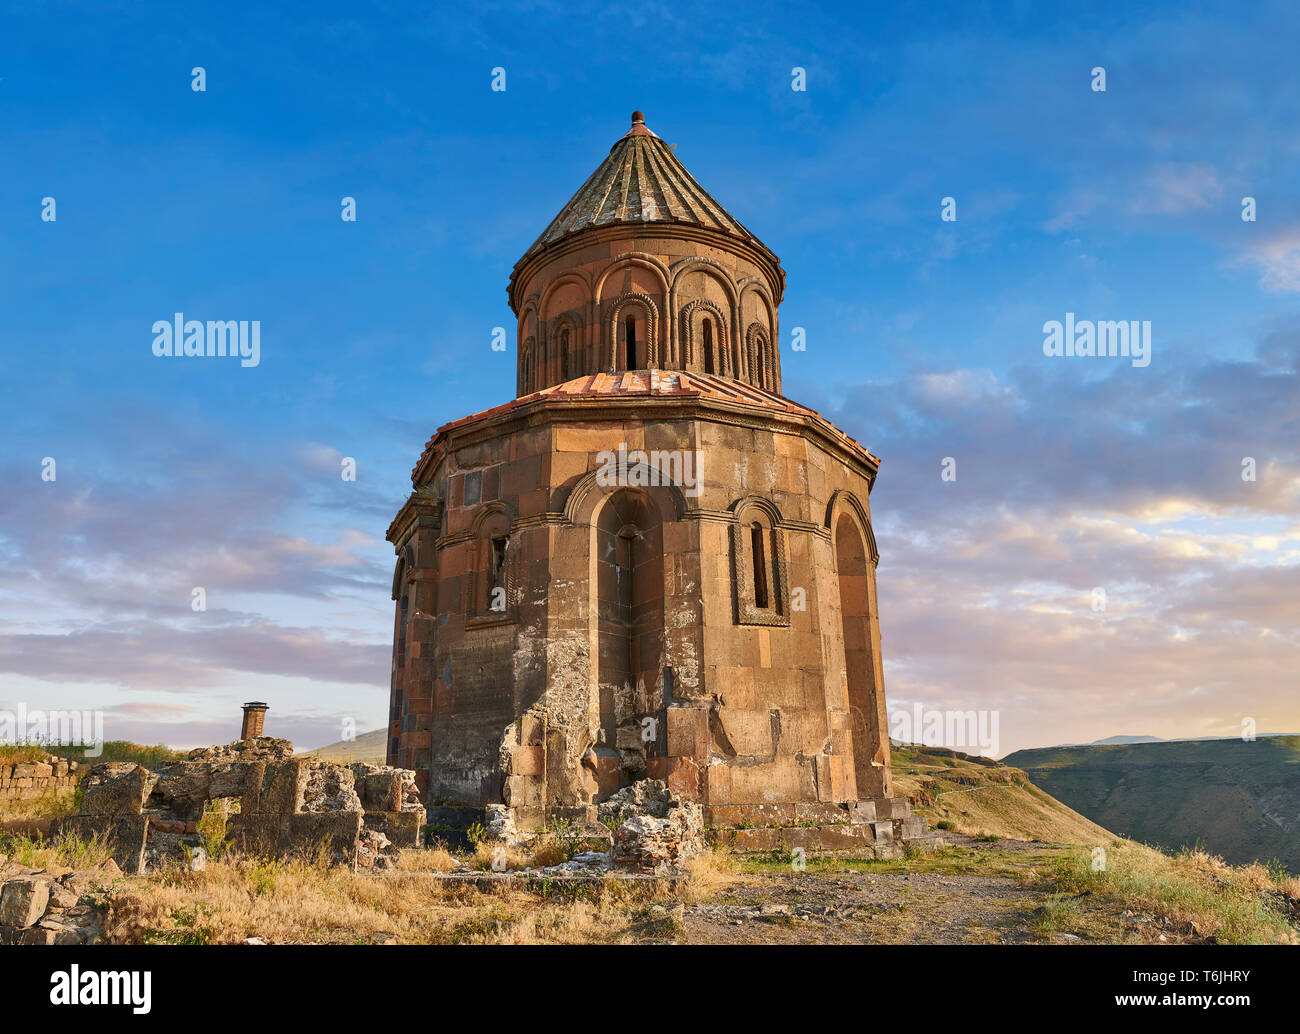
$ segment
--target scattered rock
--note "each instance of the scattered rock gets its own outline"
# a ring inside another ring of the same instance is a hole
[[[522,846],[525,840],[517,829],[511,809],[505,804],[488,804],[485,809],[486,824],[485,833],[487,840],[500,841],[508,846]]]
[[[0,925],[23,929],[34,926],[44,914],[49,903],[50,896],[49,881],[32,877],[20,877],[7,881],[0,890]]]
[[[643,780],[621,790],[597,808],[601,819],[622,821],[614,834],[613,859],[616,863],[656,872],[665,872],[684,860],[700,853],[704,846],[704,827],[703,810],[701,805],[676,798],[663,780]]]
[[[50,908],[67,909],[77,906],[80,895],[62,883],[54,883],[49,886],[49,904]]]

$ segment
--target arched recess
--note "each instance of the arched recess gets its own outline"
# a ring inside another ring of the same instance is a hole
[[[538,385],[541,375],[539,368],[541,357],[537,339],[530,334],[520,347],[521,366],[521,373],[520,394],[527,394],[537,390]]]
[[[888,743],[885,702],[880,677],[879,636],[873,611],[875,597],[865,531],[852,506],[842,506],[834,512],[832,534],[843,642],[846,695],[852,721],[854,769],[858,797],[863,799],[888,796],[890,792],[888,773]]]
[[[612,451],[597,453],[597,466],[578,480],[571,490],[565,502],[564,513],[570,524],[581,526],[591,525],[596,508],[611,493],[621,487],[632,487],[643,491],[656,506],[660,522],[678,521],[688,509],[682,487],[675,483],[667,473],[651,466],[642,458],[645,454],[640,450],[632,450],[626,454],[628,461],[625,468],[619,467],[619,454]]]
[[[593,710],[597,717],[596,751],[617,751],[618,781],[599,786],[598,795],[605,798],[619,787],[645,777],[647,756],[659,753],[659,737],[643,738],[643,719],[654,716],[663,728],[663,701],[656,691],[665,656],[665,603],[663,521],[660,507],[645,489],[619,488],[600,497],[592,515],[590,538],[589,612],[594,643]]]
[[[667,266],[656,257],[642,252],[632,252],[620,257],[603,270],[592,286],[592,300],[598,308],[605,302],[606,286],[610,279],[620,272],[625,273],[630,269],[643,269],[652,273],[656,288],[656,292],[666,299],[669,293],[670,274]]]
[[[581,270],[572,270],[560,274],[546,286],[540,297],[538,304],[538,311],[551,318],[551,301],[556,292],[569,285],[574,285],[579,289],[580,305],[588,305],[592,297],[592,285],[590,280]],[[566,310],[571,311],[579,306],[569,305]]]
[[[592,289],[590,278],[582,271],[574,270],[560,274],[545,287],[539,302],[539,312],[543,315],[545,335],[552,344],[549,350],[553,368],[548,377],[566,380],[584,373],[592,372],[586,331],[589,320]],[[570,338],[567,348],[558,344],[560,333],[565,326],[569,330]],[[551,378],[550,383],[560,382]]]
[[[567,313],[548,321],[547,329],[551,344],[549,350],[552,360],[546,375],[547,383],[541,387],[568,381],[585,371],[581,356],[582,348],[581,322],[571,314]]]
[[[725,311],[722,316],[726,340],[732,344],[732,351],[736,352],[739,338],[738,323],[738,297],[736,287],[730,277],[719,264],[708,258],[696,256],[684,260],[673,266],[668,298],[669,314],[681,312],[689,303],[682,300],[685,279],[693,273],[700,272],[720,287],[726,298]],[[673,339],[669,344],[671,352],[679,361],[684,342],[676,339],[683,329],[673,324],[669,329]],[[731,366],[734,371],[736,355],[732,354]]]
[[[395,569],[392,590],[392,599],[397,604],[395,608],[392,666],[390,682],[390,722],[400,719],[403,699],[403,685],[407,646],[407,630],[410,613],[410,601],[407,583],[408,559],[413,552],[408,545],[397,561]]]
[[[659,367],[659,312],[652,298],[642,293],[630,292],[609,303],[609,317],[605,323],[608,334],[606,355],[610,370],[648,369]]]
[[[722,376],[734,376],[734,367],[730,359],[730,345],[729,320],[718,305],[707,300],[697,299],[682,307],[678,354],[673,359],[677,369],[716,374]],[[703,322],[707,319],[712,321],[710,340],[706,340]]]
[[[517,377],[519,394],[525,394],[533,390],[531,379],[535,373],[536,359],[533,346],[536,340],[539,320],[535,298],[530,298],[524,305],[518,316],[516,340],[517,350]],[[525,356],[528,356],[529,378],[525,379]]]
[[[879,554],[871,522],[867,510],[853,492],[840,489],[832,493],[827,505],[825,520],[825,527],[833,534],[835,525],[834,520],[840,510],[847,508],[853,514],[866,544],[867,554],[873,566],[878,564]]]
[[[746,347],[749,369],[749,383],[769,391],[775,391],[770,338],[766,329],[757,323],[750,323],[746,333]]]
[[[751,494],[732,504],[733,520],[730,530],[734,617],[738,624],[788,627],[790,621],[788,559],[785,533],[779,508],[767,498]]]
[[[503,501],[493,501],[478,508],[470,524],[471,553],[466,606],[469,617],[475,622],[511,620],[511,531],[516,511]]]
[[[737,309],[737,318],[739,325],[746,328],[746,338],[752,323],[767,330],[770,338],[774,339],[778,323],[777,308],[765,283],[757,279],[748,279],[740,282]],[[756,383],[746,366],[747,359],[745,342],[740,342],[736,350],[739,361],[738,369],[742,371],[738,376]],[[756,304],[760,312],[760,319],[754,320],[752,311]]]

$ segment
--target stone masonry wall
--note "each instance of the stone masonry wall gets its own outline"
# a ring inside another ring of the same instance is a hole
[[[431,796],[475,805],[505,800],[524,822],[541,821],[546,813],[590,806],[636,778],[661,778],[686,799],[704,802],[716,819],[743,820],[756,806],[795,805],[834,817],[851,801],[890,795],[869,504],[870,472],[854,453],[805,423],[755,408],[720,407],[683,400],[629,399],[586,404],[582,415],[540,410],[507,423],[472,425],[442,435],[443,450],[392,532],[401,558],[395,592],[409,601],[399,618],[392,761],[420,770]],[[619,489],[591,484],[601,451],[621,446],[631,450],[672,450],[701,456],[699,495],[674,502],[676,489],[660,487],[629,494],[645,503],[612,511]],[[606,614],[616,594],[604,592],[612,535],[632,524],[642,527],[630,614],[636,615],[640,664],[636,672],[607,674]],[[491,539],[508,535],[504,612],[483,611]],[[755,609],[750,542],[756,524],[768,549],[769,589],[780,602]],[[852,680],[842,637],[845,614],[866,625]],[[836,560],[845,537],[856,540],[860,574]],[[846,610],[840,597],[847,587],[860,597]]]
[[[49,755],[44,761],[12,764],[0,764],[0,802],[37,799],[75,789],[80,774],[77,763]]]

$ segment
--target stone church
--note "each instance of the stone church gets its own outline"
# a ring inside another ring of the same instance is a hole
[[[438,428],[412,470],[413,492],[387,531],[398,558],[392,588],[396,603],[388,763],[414,769],[430,802],[467,805],[506,804],[525,829],[553,815],[591,816],[594,804],[642,777],[664,779],[679,796],[699,801],[714,826],[842,824],[903,817],[907,807],[892,796],[869,496],[880,461],[821,415],[783,396],[778,315],[786,278],[777,256],[713,198],[635,111],[630,128],[516,264],[507,291],[517,322],[516,398]]]

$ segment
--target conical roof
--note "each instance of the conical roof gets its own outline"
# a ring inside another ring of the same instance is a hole
[[[643,113],[635,111],[629,131],[612,146],[609,154],[528,250],[515,268],[548,245],[591,228],[627,223],[677,223],[714,230],[744,240],[762,251],[779,267],[777,257],[703,189],[673,153],[673,149],[645,126]]]

